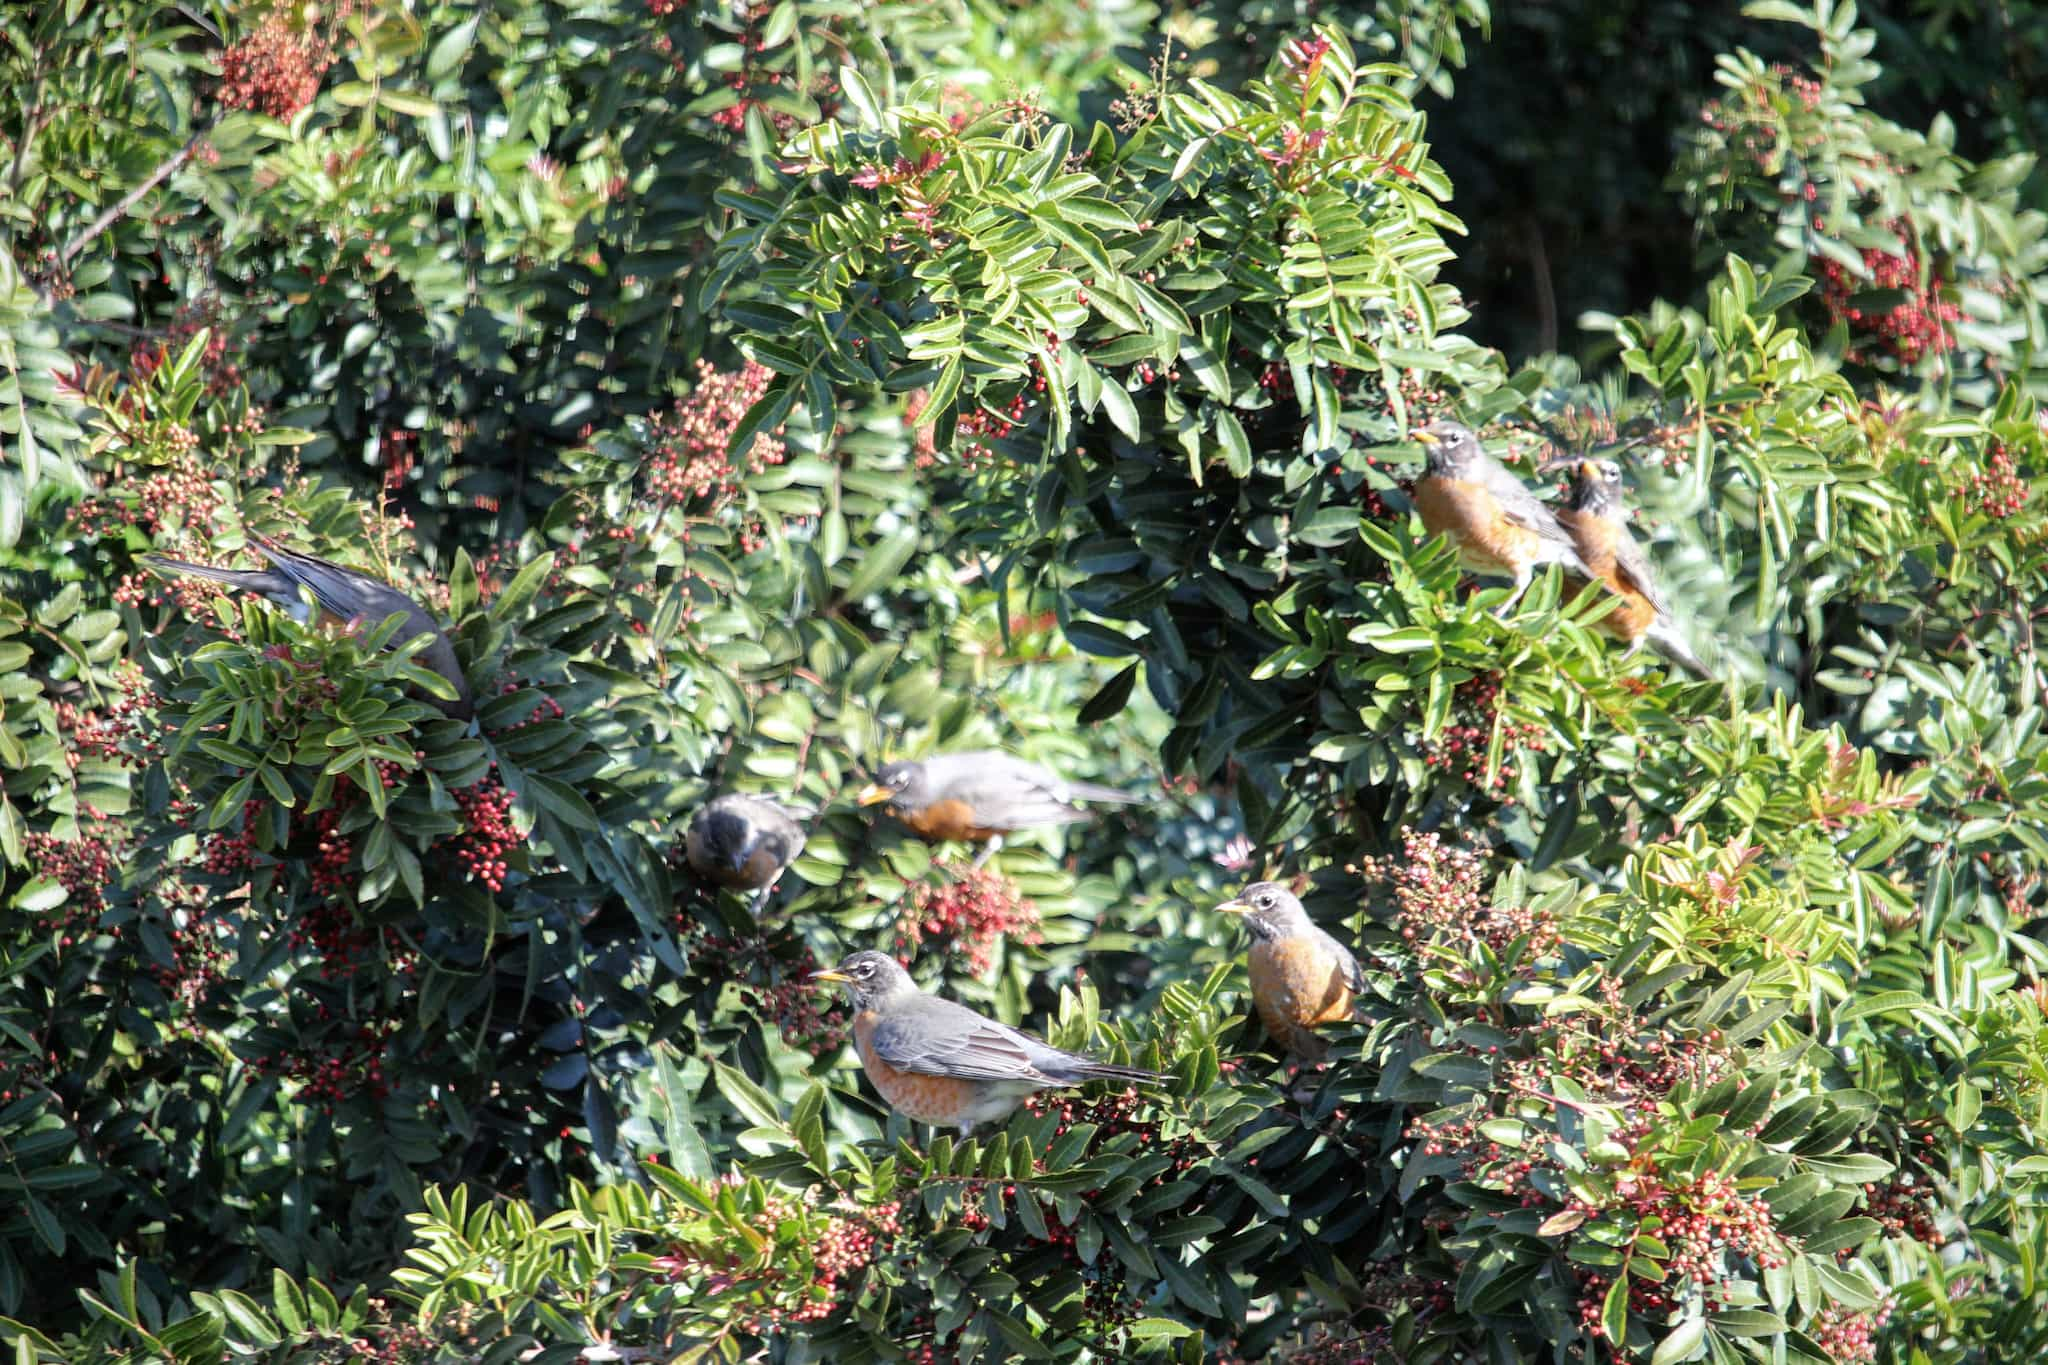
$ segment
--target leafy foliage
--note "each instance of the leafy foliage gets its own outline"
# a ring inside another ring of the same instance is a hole
[[[442,4],[362,0],[330,7],[47,6],[0,50],[14,105],[0,116],[0,937],[0,1330],[21,1360],[900,1359],[1983,1361],[2038,1351],[2048,765],[2035,625],[2048,592],[2036,363],[2041,235],[2024,70],[1999,73],[1993,134],[1901,105],[1895,48],[1939,107],[1957,59],[1918,13],[1871,33],[1846,4],[1715,19],[1719,79],[1643,88],[1644,108],[1690,108],[1684,148],[1648,178],[1703,246],[1696,274],[1588,322],[1584,356],[1507,358],[1472,341],[1456,253],[1505,230],[1463,206],[1430,143],[1496,127],[1497,87],[1456,74],[1531,21],[1470,4],[1135,6]],[[1678,680],[1597,634],[1604,594],[1545,578],[1508,610],[1413,513],[1411,426],[1453,413],[1540,486],[1550,459],[1598,451],[1627,459],[1650,553],[1718,681]],[[808,973],[861,946],[910,955],[927,987],[1170,1075],[1163,1089],[1056,1091],[972,1142],[919,1131],[881,1107],[854,1067],[844,1009]],[[853,809],[850,792],[887,758],[991,745],[1151,799],[1084,826],[1016,837],[984,867]],[[1245,874],[1287,878],[1362,961],[1368,984],[1323,1069],[1286,1073],[1249,1020],[1241,944],[1207,908]],[[455,721],[397,621],[310,625],[143,560],[246,564],[264,535],[392,581],[445,622],[478,714]],[[702,800],[733,788],[784,801],[807,826],[803,854],[759,902],[697,883],[679,837]]]

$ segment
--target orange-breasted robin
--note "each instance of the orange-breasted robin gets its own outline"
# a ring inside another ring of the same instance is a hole
[[[1314,1031],[1318,1025],[1349,1019],[1355,995],[1366,986],[1353,952],[1314,923],[1297,897],[1276,883],[1260,882],[1247,887],[1237,898],[1217,906],[1218,911],[1239,915],[1252,935],[1248,963],[1253,1002],[1267,1031],[1292,1058],[1305,1063],[1321,1061],[1329,1046]]]
[[[1666,599],[1658,585],[1648,557],[1627,530],[1620,466],[1611,460],[1585,460],[1577,465],[1570,504],[1557,515],[1572,537],[1580,559],[1621,601],[1595,624],[1598,629],[1627,643],[1629,655],[1646,642],[1665,658],[1704,679],[1712,676],[1679,632]]]
[[[474,697],[448,637],[435,620],[413,600],[387,584],[352,569],[315,556],[289,550],[268,537],[252,535],[257,550],[270,562],[270,568],[247,570],[201,565],[160,555],[139,555],[140,561],[158,572],[200,577],[246,593],[255,593],[280,607],[300,625],[310,625],[316,618],[351,629],[373,627],[395,613],[406,619],[393,644],[404,643],[424,633],[433,638],[416,657],[421,664],[446,678],[457,691],[454,699],[434,698],[434,704],[451,717],[466,719],[474,712]]]
[[[1463,567],[1473,572],[1511,577],[1515,587],[1503,610],[1520,600],[1538,568],[1553,563],[1591,579],[1567,532],[1552,511],[1509,471],[1484,452],[1474,432],[1459,423],[1441,419],[1410,433],[1427,448],[1427,468],[1414,485],[1411,499],[1430,533],[1443,535],[1459,553]]]
[[[969,1134],[980,1123],[1002,1121],[1029,1096],[1043,1089],[1075,1087],[1096,1079],[1159,1085],[1169,1079],[1160,1073],[1107,1063],[1054,1047],[1033,1036],[985,1017],[964,1006],[920,991],[905,968],[892,958],[874,951],[859,951],[832,968],[812,974],[814,980],[842,983],[854,1008],[853,1037],[866,1074],[886,1104],[909,1119]]]
[[[881,805],[912,831],[928,841],[983,842],[986,846],[975,862],[979,867],[1000,848],[1005,834],[1028,828],[1085,821],[1093,816],[1077,802],[1138,803],[1144,798],[1104,786],[1068,781],[1045,769],[997,751],[973,751],[888,763],[856,799],[862,806]]]
[[[724,887],[758,891],[770,887],[805,845],[804,829],[787,811],[772,802],[744,794],[730,793],[718,797],[697,811],[686,830],[685,848],[688,864],[700,876]]]

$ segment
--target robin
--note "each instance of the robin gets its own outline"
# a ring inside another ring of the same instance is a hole
[[[854,1009],[853,1036],[866,1074],[887,1105],[912,1120],[969,1134],[978,1124],[1004,1120],[1026,1098],[1042,1089],[1074,1087],[1098,1079],[1157,1085],[1170,1079],[1161,1073],[1106,1063],[1050,1046],[1038,1038],[985,1017],[965,1006],[921,992],[902,965],[882,953],[860,950],[811,979],[844,984]]]
[[[1413,486],[1412,499],[1428,531],[1443,535],[1458,550],[1463,566],[1472,572],[1510,576],[1515,587],[1503,610],[1520,600],[1538,567],[1554,563],[1592,580],[1559,519],[1518,479],[1483,451],[1473,431],[1456,422],[1441,420],[1410,432],[1427,450],[1427,469]]]
[[[416,657],[422,664],[447,679],[457,691],[455,699],[433,699],[443,713],[461,720],[473,715],[474,699],[449,637],[422,607],[394,588],[360,572],[312,555],[291,551],[267,537],[252,534],[257,550],[271,563],[268,569],[244,570],[201,565],[160,555],[140,555],[140,561],[158,572],[195,576],[259,595],[280,607],[300,625],[311,625],[316,607],[321,619],[352,629],[374,626],[393,614],[404,615],[405,624],[392,643],[400,643],[426,633],[433,639]]]
[[[770,887],[805,845],[805,832],[791,814],[772,802],[743,794],[729,793],[718,797],[697,811],[687,828],[685,846],[688,864],[699,876],[725,887],[756,891]]]
[[[1648,642],[1660,655],[1704,679],[1712,676],[1679,633],[1665,597],[1657,585],[1648,557],[1627,531],[1620,466],[1611,460],[1589,460],[1578,463],[1570,504],[1557,515],[1571,536],[1581,560],[1621,601],[1595,627],[1627,644],[1629,655]]]
[[[1240,896],[1217,907],[1219,911],[1241,916],[1252,937],[1247,959],[1253,1000],[1267,1031],[1291,1057],[1305,1063],[1319,1062],[1327,1054],[1328,1045],[1313,1032],[1317,1025],[1349,1019],[1354,996],[1366,986],[1353,952],[1314,923],[1296,896],[1276,883],[1260,882],[1249,886]]]
[[[997,751],[972,751],[890,763],[855,797],[860,806],[883,805],[894,817],[927,841],[985,842],[986,846],[974,865],[981,866],[1000,848],[1005,834],[1028,828],[1085,821],[1093,814],[1076,803],[1084,801],[1132,804],[1143,799],[1112,788],[1066,780],[1047,770]]]

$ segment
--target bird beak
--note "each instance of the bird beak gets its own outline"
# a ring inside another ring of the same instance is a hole
[[[748,840],[728,854],[727,860],[730,870],[736,873],[742,871],[757,849],[760,841],[758,834]]]
[[[1438,443],[1440,438],[1433,432],[1425,428],[1418,428],[1410,431],[1409,435],[1411,439],[1426,446],[1430,446]]]
[[[1579,478],[1589,482],[1598,482],[1598,473],[1595,463],[1591,461],[1582,461],[1576,467],[1576,472]]]
[[[835,969],[823,969],[811,974],[810,979],[814,981],[841,983],[851,983],[851,977]]]
[[[891,800],[894,795],[893,791],[879,784],[871,783],[864,787],[855,797],[857,805],[864,807],[880,804]]]
[[[1244,915],[1250,913],[1251,907],[1245,902],[1239,899],[1232,899],[1214,907],[1216,912],[1238,915]]]

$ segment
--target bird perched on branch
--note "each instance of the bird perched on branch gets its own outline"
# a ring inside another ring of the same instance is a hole
[[[1680,633],[1645,552],[1627,530],[1620,466],[1612,460],[1585,460],[1577,465],[1570,504],[1558,513],[1588,571],[1622,600],[1595,624],[1595,628],[1626,643],[1631,655],[1646,642],[1665,658],[1704,679],[1713,676]]]
[[[1216,907],[1219,911],[1239,915],[1252,935],[1248,963],[1253,1002],[1268,1033],[1295,1061],[1316,1063],[1326,1057],[1329,1045],[1313,1031],[1318,1025],[1350,1019],[1354,997],[1366,985],[1353,952],[1313,922],[1297,896],[1274,882],[1260,882],[1247,887],[1241,895]]]
[[[1004,835],[1023,829],[1085,821],[1093,815],[1078,802],[1133,804],[1144,799],[1110,787],[1069,781],[1045,769],[997,751],[972,751],[889,763],[855,799],[862,806],[881,805],[907,827],[927,841],[983,842],[986,846],[974,865],[981,866],[1001,847]]]
[[[269,561],[269,568],[248,570],[202,565],[161,555],[141,555],[138,560],[156,572],[202,578],[271,601],[302,626],[318,620],[352,630],[373,627],[395,613],[406,621],[391,643],[402,644],[424,633],[432,639],[416,656],[421,664],[447,679],[456,691],[454,699],[434,698],[434,704],[451,717],[467,720],[474,712],[474,698],[449,638],[435,619],[405,594],[361,572],[321,558],[287,549],[270,537],[250,533],[256,549]]]
[[[1569,534],[1549,508],[1518,479],[1483,450],[1474,432],[1459,423],[1442,419],[1411,432],[1412,438],[1427,447],[1427,470],[1414,484],[1412,499],[1425,526],[1432,534],[1442,534],[1458,550],[1463,566],[1473,572],[1511,577],[1515,589],[1502,610],[1521,600],[1538,568],[1554,563],[1591,581],[1594,577],[1582,561]]]
[[[789,812],[772,802],[737,792],[720,796],[698,810],[687,827],[685,845],[688,864],[700,876],[719,885],[737,889],[759,891],[770,887],[804,847],[805,831]]]
[[[969,1134],[979,1124],[1004,1120],[1029,1096],[1044,1089],[1075,1087],[1097,1079],[1156,1085],[1170,1079],[1158,1072],[1107,1063],[1051,1046],[1034,1036],[985,1017],[965,1006],[921,992],[901,963],[877,951],[854,952],[835,967],[812,974],[814,980],[843,984],[854,1008],[853,1037],[866,1074],[889,1107],[912,1120]]]

